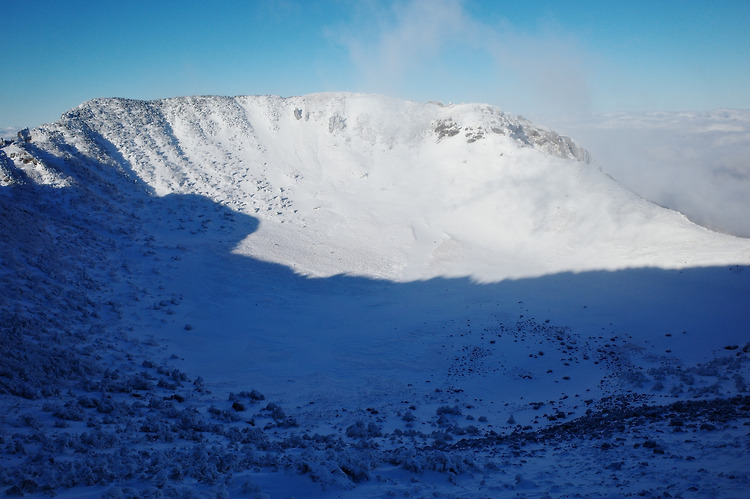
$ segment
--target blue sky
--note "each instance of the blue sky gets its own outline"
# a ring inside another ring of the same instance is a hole
[[[326,0],[249,1],[69,0],[2,0],[0,80],[0,128],[32,126],[56,120],[63,112],[91,98],[113,96],[146,99],[199,94],[274,94],[286,96],[325,91],[374,92],[421,101],[485,102],[525,115],[650,110],[697,110],[750,107],[750,0],[496,1],[460,0]]]

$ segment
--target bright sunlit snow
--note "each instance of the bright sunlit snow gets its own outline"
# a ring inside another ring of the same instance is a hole
[[[624,496],[743,497],[750,484],[748,363],[750,323],[750,240],[711,231],[624,188],[577,142],[492,106],[409,102],[372,95],[335,93],[292,97],[196,97],[149,101],[99,99],[85,103],[0,149],[0,261],[2,352],[0,371],[0,489],[6,493],[109,496],[392,497]]]

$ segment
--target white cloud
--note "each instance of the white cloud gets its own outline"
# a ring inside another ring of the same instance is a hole
[[[521,96],[523,105],[533,111],[543,110],[550,113],[589,112],[591,103],[587,79],[588,73],[585,53],[573,38],[552,31],[538,34],[522,33],[508,29],[500,33],[494,32],[492,52],[496,59],[499,70],[511,72],[523,87]]]
[[[21,128],[13,127],[0,127],[0,138],[10,139],[16,137],[17,132],[21,130]]]
[[[398,4],[386,11],[370,10],[372,29],[351,33],[342,41],[349,50],[353,65],[362,84],[369,88],[387,93],[397,93],[404,90],[407,81],[417,77],[428,61],[435,62],[447,46],[465,34],[472,21],[464,15],[460,2],[450,0],[436,1],[416,0],[405,4]]]
[[[554,121],[548,124],[572,136],[591,151],[602,168],[622,184],[649,200],[681,212],[697,223],[721,231],[750,238],[750,164],[747,160],[750,155],[750,111],[734,110],[718,110],[709,112],[671,112],[624,114],[590,117],[584,121]]]
[[[339,39],[349,52],[360,90],[376,92],[402,97],[420,99],[443,98],[459,101],[483,101],[524,113],[537,111],[555,112],[588,111],[590,105],[587,81],[587,55],[573,37],[550,27],[531,32],[520,30],[503,20],[490,24],[471,15],[460,0],[413,0],[405,3],[397,3],[385,9],[366,4],[357,21],[346,29]]]

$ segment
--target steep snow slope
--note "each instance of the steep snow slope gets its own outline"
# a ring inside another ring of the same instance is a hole
[[[365,95],[324,94],[284,99],[277,97],[197,97],[148,102],[113,99],[93,100],[65,114],[59,122],[35,132],[34,142],[51,153],[65,156],[67,146],[84,152],[96,146],[108,161],[143,181],[157,195],[176,193],[201,194],[261,220],[260,230],[237,247],[236,252],[286,265],[305,275],[327,276],[342,273],[400,280],[469,275],[480,281],[547,274],[551,272],[654,266],[665,268],[748,262],[747,242],[712,233],[687,221],[681,214],[659,208],[624,190],[587,162],[588,154],[572,141],[489,106],[421,104]]]
[[[0,148],[0,348],[0,491],[80,497],[239,495],[362,497],[402,496],[493,497],[524,495],[744,497],[750,482],[747,463],[750,359],[748,241],[707,231],[622,189],[586,162],[587,154],[570,141],[489,107],[406,103],[374,96],[332,94],[283,99],[277,97],[185,98],[148,102],[108,99],[89,102],[65,114],[59,122],[31,131],[31,140]]]

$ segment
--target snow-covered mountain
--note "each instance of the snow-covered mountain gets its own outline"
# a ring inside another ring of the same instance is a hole
[[[747,489],[748,355],[750,348],[750,240],[714,233],[625,189],[589,162],[589,154],[572,140],[490,106],[425,104],[359,94],[319,94],[300,97],[195,97],[148,101],[97,98],[64,114],[58,122],[32,130],[0,149],[0,263],[2,350],[0,400],[6,409],[0,429],[0,483],[8,492],[129,495],[244,494],[340,496],[574,494],[600,496],[616,486],[628,493],[742,496]]]
[[[131,176],[159,197],[171,193],[202,195],[260,220],[260,230],[237,248],[237,252],[287,265],[306,275],[356,274],[400,280],[469,275],[479,280],[536,275],[559,271],[654,266],[665,268],[748,262],[747,242],[722,237],[689,223],[681,214],[662,209],[627,192],[588,163],[588,153],[571,140],[489,106],[421,104],[368,95],[324,94],[296,98],[262,97],[197,97],[148,102],[117,99],[93,100],[65,114],[59,122],[35,131],[33,144],[57,158],[91,157]],[[79,180],[41,159],[41,164],[26,170],[37,181],[63,186]]]

